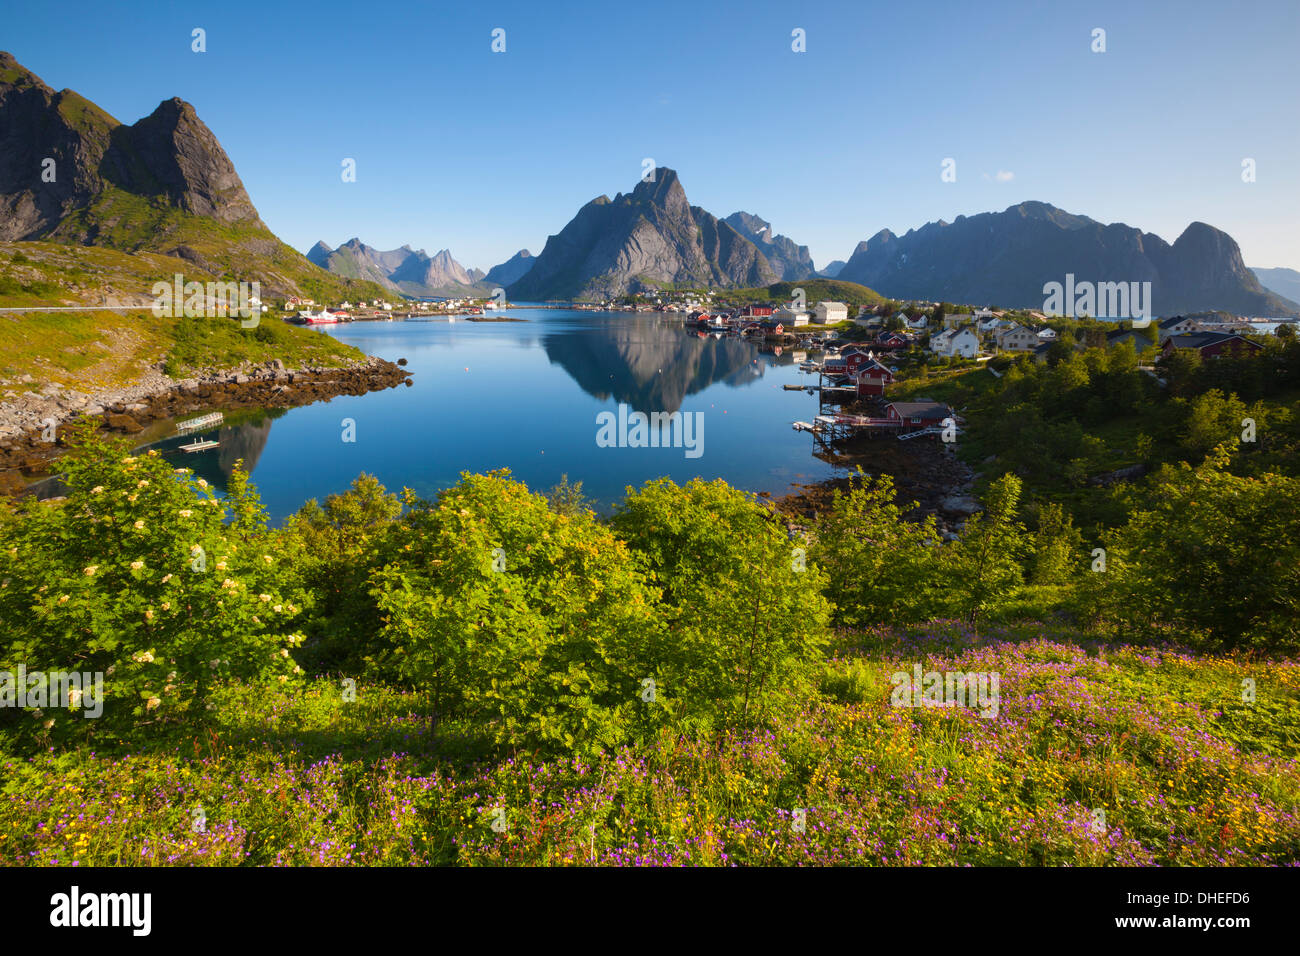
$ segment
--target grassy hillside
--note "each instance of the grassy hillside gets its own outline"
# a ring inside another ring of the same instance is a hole
[[[48,238],[52,242],[72,241],[81,236],[92,236],[95,245],[132,253],[160,253],[183,260],[183,274],[196,268],[235,281],[260,281],[265,295],[302,294],[322,302],[393,297],[393,293],[374,282],[335,275],[316,266],[263,227],[246,224],[226,224],[177,209],[161,197],[144,197],[109,186],[90,206],[72,212],[59,225]]]
[[[783,281],[764,287],[719,291],[716,296],[724,302],[742,304],[772,301],[790,301],[796,288],[803,288],[809,308],[820,301],[839,301],[851,306],[874,306],[886,301],[885,297],[866,287],[856,283],[829,279],[808,279],[796,281]]]
[[[472,726],[438,726],[424,697],[374,684],[358,686],[354,704],[341,699],[338,682],[323,678],[280,689],[233,683],[221,689],[217,722],[203,742],[120,756],[81,752],[6,761],[12,782],[0,802],[0,862],[8,864],[177,865],[931,865],[1266,865],[1297,860],[1296,664],[1256,664],[1127,649],[1093,655],[1059,637],[1034,639],[1027,628],[961,651],[958,631],[873,635],[825,664],[820,691],[771,732],[726,734],[711,742],[670,739],[591,761],[500,757],[475,766],[464,751],[478,739]],[[937,670],[956,667],[998,671],[1003,679],[1000,719],[984,721],[971,710],[892,708],[890,673],[910,670],[918,652]],[[1244,675],[1258,681],[1260,706],[1245,706],[1238,690]],[[205,808],[211,833],[196,833],[189,814],[194,804]],[[493,809],[505,808],[508,830],[493,832]],[[806,810],[802,833],[792,825],[792,807]],[[184,799],[157,800],[157,792],[184,793]]]
[[[327,335],[284,323],[278,319],[265,319],[256,330],[243,330],[237,320],[218,318],[160,318],[147,311],[134,313],[104,312],[0,314],[0,376],[12,389],[25,374],[35,380],[25,386],[32,389],[54,382],[81,391],[129,384],[138,379],[142,369],[162,362],[166,373],[180,377],[199,370],[223,370],[245,362],[262,363],[279,358],[292,368],[307,365],[337,366],[365,358],[362,352]]]

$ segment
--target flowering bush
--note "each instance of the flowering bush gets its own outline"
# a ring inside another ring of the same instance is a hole
[[[154,452],[136,457],[88,432],[65,462],[68,498],[57,505],[30,503],[0,529],[0,615],[8,631],[0,655],[1,670],[103,672],[105,706],[100,720],[87,719],[60,700],[35,722],[18,720],[22,732],[82,736],[116,733],[159,720],[201,721],[213,681],[228,677],[286,682],[295,671],[293,625],[304,599],[289,588],[289,572],[266,529],[259,502],[238,469],[223,502],[207,482],[171,465]],[[0,716],[12,722],[20,711],[6,710]]]

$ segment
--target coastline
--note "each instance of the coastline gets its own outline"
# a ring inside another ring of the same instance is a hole
[[[151,423],[201,411],[217,409],[225,411],[249,407],[286,408],[307,405],[341,395],[357,395],[412,384],[409,372],[389,361],[372,356],[345,366],[288,368],[279,360],[174,380],[154,365],[134,384],[81,393],[50,385],[38,393],[28,392],[0,405],[0,495],[19,496],[29,485],[49,473],[55,461],[67,450],[62,440],[64,429],[74,421],[97,418],[110,434],[128,436],[141,432]],[[48,420],[55,421],[55,441],[46,440]]]

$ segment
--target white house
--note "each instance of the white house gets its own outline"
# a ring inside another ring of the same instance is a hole
[[[1049,343],[1057,339],[1057,332],[1049,327],[1045,327],[1038,330],[1036,334],[1040,342],[1047,342]]]
[[[1042,344],[1033,330],[1017,325],[1002,330],[995,334],[995,342],[999,350],[1025,352],[1032,351]]]
[[[823,301],[814,306],[814,312],[818,324],[832,324],[848,320],[848,308],[846,304],[841,302]]]
[[[915,331],[922,331],[928,328],[928,318],[923,314],[913,319],[907,319],[904,315],[904,321],[905,327]]]
[[[983,308],[975,311],[971,317],[973,321],[980,322],[993,318],[994,314],[991,309]]]
[[[966,358],[975,358],[979,352],[979,338],[971,327],[966,326],[959,329],[947,329],[931,337],[930,344],[930,350],[937,355],[947,357],[959,356]]]
[[[1158,338],[1161,345],[1170,336],[1195,332],[1201,329],[1200,323],[1196,319],[1179,316],[1161,320],[1158,325]]]
[[[782,306],[773,313],[773,319],[784,326],[789,327],[797,327],[809,324],[810,319],[808,311],[796,310],[788,306]]]

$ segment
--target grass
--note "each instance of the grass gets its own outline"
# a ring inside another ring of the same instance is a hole
[[[593,761],[492,753],[479,728],[434,722],[421,695],[363,683],[350,703],[333,677],[283,687],[229,686],[219,694],[215,722],[203,733],[166,732],[133,754],[74,752],[0,756],[0,863],[102,865],[130,864],[789,865],[1268,865],[1300,862],[1300,664],[1200,656],[1169,650],[1093,646],[1084,635],[1033,623],[975,634],[938,621],[926,627],[842,635],[814,690],[793,693],[774,726],[698,739],[668,735]],[[970,708],[896,707],[893,674],[928,669],[1000,674],[999,713],[990,720]],[[1255,700],[1243,701],[1242,681],[1254,680]],[[196,808],[207,824],[195,830]]]
[[[362,352],[327,335],[287,324],[277,319],[264,319],[256,330],[243,330],[237,320],[220,318],[158,318],[150,312],[130,313],[101,312],[0,314],[0,378],[12,382],[26,374],[35,379],[30,388],[53,382],[80,390],[127,385],[137,380],[141,368],[162,363],[167,374],[180,378],[200,370],[226,370],[247,362],[259,364],[278,358],[291,368],[309,365],[336,367],[364,358]]]

